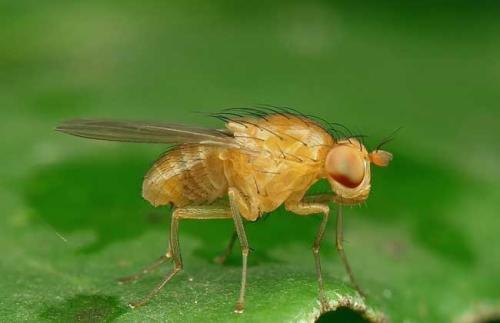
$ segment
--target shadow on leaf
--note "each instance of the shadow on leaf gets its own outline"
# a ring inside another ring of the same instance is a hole
[[[75,160],[57,164],[46,168],[39,169],[29,181],[26,187],[26,198],[30,207],[34,209],[37,219],[51,226],[57,231],[63,233],[70,233],[88,229],[96,234],[96,240],[78,251],[85,253],[91,253],[97,251],[110,244],[118,241],[131,239],[140,235],[147,230],[158,226],[159,217],[155,214],[159,211],[150,208],[146,202],[140,198],[140,192],[142,177],[148,166],[146,159],[141,160],[128,155],[109,159],[88,157],[84,160]]]
[[[126,312],[126,308],[121,305],[116,297],[101,295],[77,295],[58,304],[47,306],[39,315],[40,319],[56,322],[110,322]]]

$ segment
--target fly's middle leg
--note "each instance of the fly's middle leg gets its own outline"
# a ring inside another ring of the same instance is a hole
[[[166,275],[160,283],[143,299],[139,301],[129,303],[130,308],[135,308],[144,305],[157,295],[162,288],[177,274],[182,270],[183,266],[182,259],[180,252],[178,230],[179,232],[179,223],[181,219],[226,219],[231,218],[231,210],[218,207],[206,206],[201,206],[199,207],[188,207],[176,209],[173,211],[170,232],[170,242],[168,251],[166,257],[173,260],[174,266],[170,273]]]
[[[236,231],[240,242],[242,257],[242,272],[240,292],[238,300],[235,307],[235,313],[243,313],[244,309],[244,302],[246,289],[247,271],[247,261],[249,253],[249,247],[241,215],[240,214],[239,207],[248,207],[248,206],[244,198],[238,190],[234,188],[230,188],[228,193],[231,209]]]

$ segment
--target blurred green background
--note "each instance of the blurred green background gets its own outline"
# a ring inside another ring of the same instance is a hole
[[[228,221],[181,223],[181,240],[185,269],[150,305],[132,312],[125,304],[146,294],[161,277],[161,271],[131,286],[117,286],[113,280],[136,270],[165,251],[168,234],[169,210],[150,207],[140,196],[142,175],[166,147],[85,141],[56,134],[52,128],[63,119],[79,117],[108,117],[188,123],[221,127],[219,123],[200,114],[260,103],[291,106],[369,135],[366,142],[372,147],[398,127],[404,128],[386,148],[396,156],[389,169],[374,169],[372,194],[365,206],[346,209],[346,249],[359,282],[369,292],[368,305],[382,312],[394,322],[485,322],[500,318],[500,170],[500,109],[500,6],[492,1],[427,1],[407,4],[394,1],[270,1],[263,3],[220,1],[0,1],[0,108],[2,147],[0,174],[0,321],[213,321],[294,321],[310,319],[316,305],[316,281],[310,247],[320,220],[302,218],[278,210],[265,221],[247,226],[252,248],[246,313],[236,317],[232,311],[239,287],[240,259],[236,251],[224,268],[210,262],[224,247],[233,227]],[[353,295],[334,249],[334,225],[331,221],[322,252],[328,295],[334,300],[338,294]]]

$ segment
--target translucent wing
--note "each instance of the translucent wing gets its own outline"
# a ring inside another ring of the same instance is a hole
[[[100,140],[116,141],[140,143],[157,143],[170,144],[191,143],[210,144],[237,147],[238,146],[231,133],[224,130],[188,126],[184,125],[165,123],[125,121],[92,119],[76,119],[63,122],[54,130],[76,136]]]

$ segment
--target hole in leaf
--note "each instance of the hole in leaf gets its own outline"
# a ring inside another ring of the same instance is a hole
[[[360,312],[352,310],[351,308],[345,307],[340,307],[333,311],[328,311],[322,314],[316,321],[316,323],[325,323],[329,322],[344,323],[366,323],[366,322],[370,323],[370,321],[363,317],[363,316]]]
[[[485,323],[500,323],[500,317],[495,317],[493,318],[489,318],[482,321],[480,322]]]
[[[481,304],[467,312],[456,320],[457,322],[470,323],[500,323],[500,307],[496,306],[492,306],[483,304]]]

